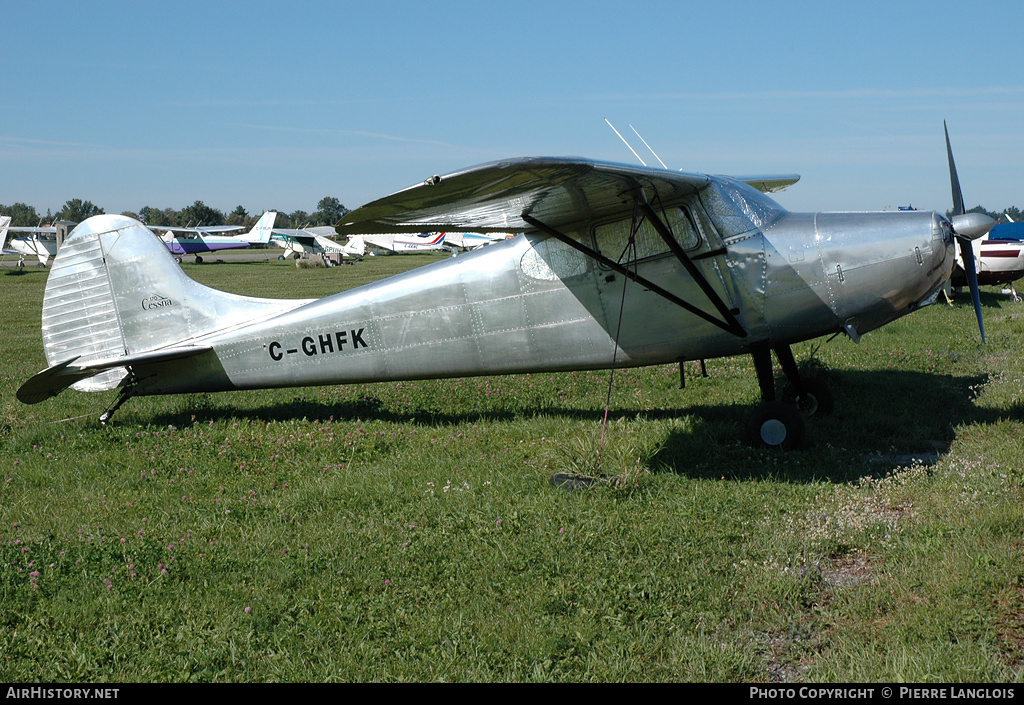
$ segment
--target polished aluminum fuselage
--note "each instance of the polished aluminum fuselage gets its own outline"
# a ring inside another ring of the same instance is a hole
[[[933,212],[784,214],[765,227],[728,235],[707,227],[688,254],[747,332],[741,337],[697,317],[667,299],[547,235],[530,232],[474,252],[313,302],[298,302],[291,310],[223,330],[195,331],[182,344],[208,346],[210,350],[189,360],[136,365],[137,395],[486,375],[648,365],[747,353],[757,342],[784,345],[844,330],[855,338],[931,301],[948,278],[953,264],[952,238],[945,219]],[[714,311],[680,261],[668,252],[636,261],[636,273],[685,300]],[[592,223],[581,223],[567,234],[583,242],[593,237]],[[127,349],[132,350],[133,331],[126,332]]]

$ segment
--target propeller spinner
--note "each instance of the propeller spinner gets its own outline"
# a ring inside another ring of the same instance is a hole
[[[991,217],[980,213],[966,213],[961,189],[951,149],[947,126],[944,120],[944,128],[952,191],[953,209],[951,220],[969,286],[982,340],[984,343],[985,337],[977,278],[976,264],[973,251],[972,241],[986,234],[996,223]]]

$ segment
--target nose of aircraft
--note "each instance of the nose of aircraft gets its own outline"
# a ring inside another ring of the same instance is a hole
[[[958,215],[954,215],[951,220],[953,226],[958,236],[973,240],[977,239],[987,233],[996,225],[996,221],[988,215],[981,213],[974,212]]]

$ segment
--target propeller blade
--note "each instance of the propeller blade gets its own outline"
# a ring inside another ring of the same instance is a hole
[[[953,208],[953,216],[961,215],[965,213],[964,201],[951,149],[947,126],[944,120],[944,128],[950,174],[952,192]]]
[[[957,239],[960,249],[961,257],[971,293],[972,299],[982,341],[985,342],[985,337],[977,276],[976,265],[973,250],[972,241],[968,238],[958,236]]]
[[[950,176],[953,205],[952,222],[960,250],[961,257],[971,293],[982,342],[985,342],[985,337],[977,277],[976,264],[973,251],[972,239],[985,234],[994,225],[994,221],[986,216],[982,219],[972,215],[964,218],[965,210],[962,192],[953,157],[946,123],[944,120],[944,127]],[[964,232],[958,232],[961,228]]]

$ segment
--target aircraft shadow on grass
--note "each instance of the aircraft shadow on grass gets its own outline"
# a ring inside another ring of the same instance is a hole
[[[819,481],[850,482],[866,476],[881,477],[909,464],[933,465],[948,452],[959,424],[987,425],[1007,420],[1024,421],[1024,406],[1018,404],[1007,410],[978,408],[972,401],[988,375],[956,376],[910,371],[832,371],[824,374],[837,399],[835,413],[808,419],[814,433],[801,449],[787,452],[776,449],[754,449],[737,440],[750,408],[743,402],[714,405],[684,405],[686,400],[700,394],[701,379],[691,379],[686,390],[679,391],[680,406],[673,408],[625,409],[612,404],[609,420],[660,420],[687,418],[686,430],[671,431],[650,455],[640,460],[655,472],[675,472],[689,477],[738,480],[771,477],[778,481],[799,482]],[[430,409],[395,412],[369,393],[356,400],[334,403],[300,399],[261,407],[245,414],[269,422],[307,418],[339,422],[380,421],[440,428],[469,423],[505,422],[524,417],[545,416],[583,422],[592,421],[598,431],[605,411],[597,406],[587,409],[541,405],[513,410],[491,409],[479,412],[439,413]],[[237,418],[240,412],[204,404],[190,410],[199,422]],[[181,411],[153,419],[159,424],[181,424]]]
[[[1008,420],[1024,420],[1024,406],[1017,404],[1008,410],[979,408],[972,402],[989,375],[955,376],[909,371],[830,371],[826,377],[837,398],[835,413],[807,421],[813,432],[800,450],[773,454],[739,446],[725,426],[743,424],[743,407],[727,406],[692,407],[683,413],[696,414],[708,431],[672,433],[648,461],[648,467],[671,469],[691,477],[742,479],[772,478],[792,482],[818,481],[849,482],[866,476],[883,477],[902,467],[913,465],[931,466],[948,453],[960,424],[986,425]]]

